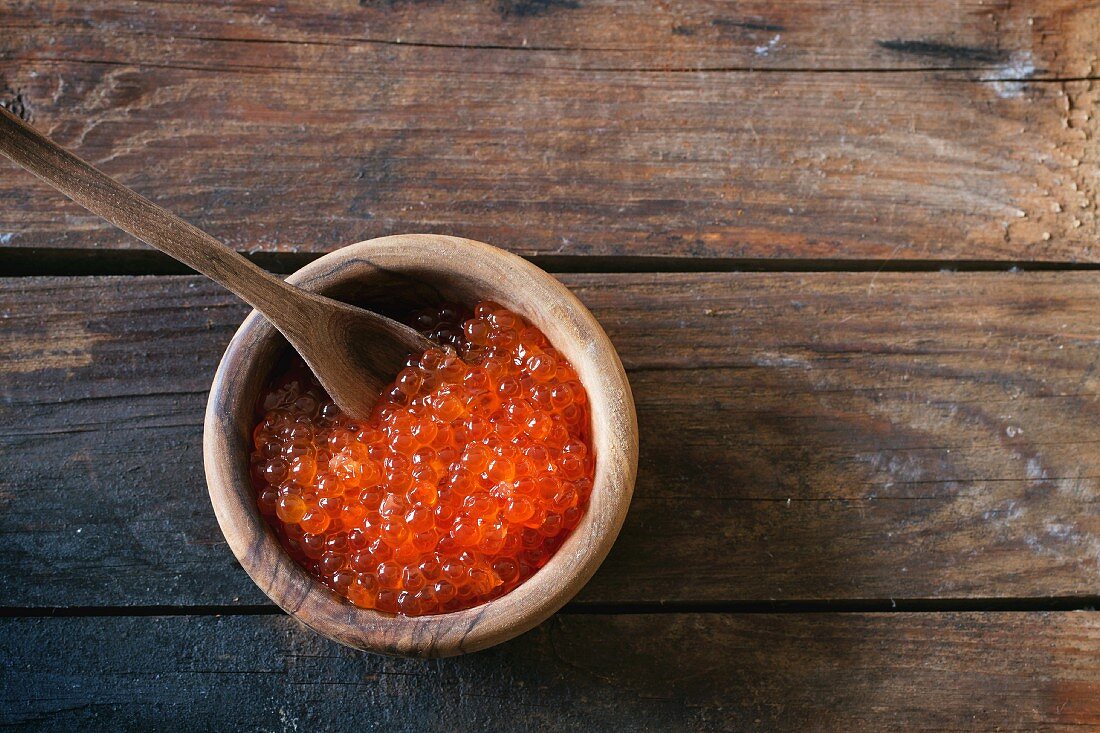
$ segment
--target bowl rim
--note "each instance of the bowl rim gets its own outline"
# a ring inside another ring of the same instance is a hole
[[[209,495],[221,530],[237,560],[260,589],[281,608],[317,632],[340,643],[363,650],[408,656],[437,657],[475,651],[509,639],[539,624],[568,602],[594,574],[618,536],[631,500],[637,470],[638,426],[630,385],[615,348],[594,316],[560,281],[529,262],[504,250],[473,240],[434,234],[405,234],[364,240],[330,252],[293,273],[286,280],[307,290],[325,292],[336,286],[383,275],[458,276],[463,285],[524,315],[541,328],[577,370],[589,396],[596,463],[593,491],[584,518],[545,566],[510,593],[470,609],[445,614],[417,617],[394,616],[356,607],[321,584],[289,558],[256,507],[248,474],[248,452],[256,393],[271,368],[258,366],[286,347],[276,330],[255,310],[247,316],[228,344],[212,383],[205,415],[203,453]]]

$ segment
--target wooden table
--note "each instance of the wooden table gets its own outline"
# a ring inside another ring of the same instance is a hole
[[[4,104],[115,176],[282,273],[342,244],[394,232],[446,232],[500,244],[557,273],[603,321],[630,372],[643,436],[637,494],[620,540],[600,572],[567,609],[524,637],[480,654],[429,663],[364,655],[317,638],[272,607],[233,561],[207,504],[199,436],[206,391],[219,355],[247,310],[231,297],[109,227],[5,163],[0,186],[0,725],[33,729],[673,730],[1088,729],[1100,720],[1100,282],[1100,4],[1078,0],[927,0],[923,2],[648,0],[277,0],[233,2],[0,1],[0,96]]]

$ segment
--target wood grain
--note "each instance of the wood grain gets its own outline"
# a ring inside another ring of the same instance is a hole
[[[642,442],[638,487],[622,535],[604,565],[578,598],[581,603],[711,602],[768,600],[1094,597],[1098,579],[1100,436],[1096,306],[1100,292],[1094,273],[1021,273],[568,275],[562,278],[603,323],[626,364],[637,403]],[[223,544],[202,485],[200,429],[206,389],[217,359],[246,310],[206,282],[184,278],[25,278],[0,281],[0,500],[0,597],[10,606],[192,605],[264,602]]]
[[[918,5],[894,0],[838,4],[823,0],[748,0],[732,5],[721,0],[669,0],[659,3],[636,0],[476,0],[458,3],[395,1],[349,3],[336,0],[269,2],[249,0],[215,6],[193,0],[128,6],[104,0],[53,0],[32,5],[8,0],[2,5],[15,48],[36,50],[39,54],[76,51],[117,61],[142,43],[150,51],[158,43],[195,40],[327,45],[345,49],[367,44],[448,49],[452,52],[490,47],[494,50],[555,53],[576,63],[648,68],[751,68],[761,70],[895,70],[995,68],[1016,53],[1031,52],[1044,59],[1043,74],[1066,76],[1087,74],[1095,53],[1096,8],[1074,0],[1030,0],[998,4],[981,0],[928,0]],[[226,55],[225,62],[243,61]]]
[[[727,4],[697,0],[661,4],[509,0],[454,3],[237,4],[220,10],[185,2],[135,6],[57,2],[31,5],[0,3],[0,24],[15,31],[0,38],[5,103],[124,182],[244,251],[319,252],[372,236],[411,231],[449,233],[498,244],[522,254],[732,258],[1098,261],[1096,57],[1100,12],[1094,5],[1061,0],[989,4],[967,2],[834,4],[813,2]],[[8,250],[138,247],[18,174],[0,178],[0,245]]]
[[[28,730],[82,729],[300,730],[595,731],[699,731],[936,730],[1071,731],[1100,727],[1100,621],[1095,613],[1041,614],[609,615],[560,615],[521,638],[477,655],[429,663],[365,655],[331,644],[284,617],[10,619],[0,620],[0,657],[28,663],[0,666],[0,723]]]

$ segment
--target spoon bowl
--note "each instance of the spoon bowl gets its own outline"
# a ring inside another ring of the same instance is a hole
[[[588,393],[596,464],[593,490],[583,519],[546,565],[512,592],[481,605],[452,613],[418,617],[394,616],[356,607],[320,583],[290,558],[259,511],[249,476],[249,445],[259,397],[280,356],[290,347],[269,322],[254,312],[248,316],[228,346],[212,385],[205,421],[204,460],[211,501],[227,543],[247,573],[271,600],[312,629],[342,644],[369,651],[412,656],[441,657],[479,650],[513,637],[539,624],[572,598],[591,577],[614,543],[626,514],[634,486],[638,448],[637,420],[629,384],[615,349],[594,316],[560,282],[527,261],[486,244],[442,235],[398,235],[357,243],[328,254],[291,275],[287,280],[300,288],[382,312],[399,312],[451,300],[471,305],[480,300],[493,300],[529,319],[573,365]]]

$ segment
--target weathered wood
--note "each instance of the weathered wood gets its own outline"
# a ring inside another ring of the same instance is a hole
[[[133,52],[151,53],[163,43],[192,40],[331,45],[345,55],[359,44],[444,48],[451,53],[473,48],[555,53],[574,64],[644,68],[865,69],[995,69],[1016,57],[1034,55],[1045,62],[1035,70],[1054,77],[1089,74],[1095,55],[1096,8],[1074,0],[1031,0],[998,4],[981,0],[927,0],[923,3],[861,2],[838,5],[827,0],[748,0],[732,5],[722,0],[673,0],[656,4],[645,0],[481,0],[457,3],[316,1],[271,4],[262,0],[246,0],[216,7],[193,1],[128,6],[106,0],[53,0],[32,5],[6,0],[2,6],[13,49],[32,50],[44,56],[63,53],[128,62]],[[245,60],[232,53],[195,61],[208,64],[243,64]],[[278,46],[267,64],[281,58]]]
[[[1100,9],[1070,0],[984,5],[978,2],[868,3],[855,8],[820,2],[726,4],[701,0],[666,4],[541,2],[381,3],[371,7],[249,4],[218,9],[185,2],[145,6],[24,3],[0,5],[1,51],[5,102],[121,180],[242,250],[320,251],[385,233],[428,231],[467,236],[527,254],[668,255],[719,258],[809,258],[1098,261],[1097,181],[1095,59]],[[0,245],[9,248],[138,247],[23,176],[5,173],[0,180]]]
[[[1093,596],[1097,589],[1100,527],[1100,379],[1098,363],[1100,284],[1093,273],[568,275],[562,278],[602,321],[628,367],[642,430],[638,487],[623,533],[604,566],[578,598],[585,602],[724,601],[775,599],[817,599]],[[200,434],[205,391],[220,353],[246,309],[199,278],[25,278],[0,281],[0,596],[8,606],[50,606],[261,603],[264,599],[235,564],[214,522],[202,480]]]
[[[1095,729],[1100,723],[1100,619],[1095,612],[1044,614],[899,614],[558,616],[527,635],[483,653],[429,663],[361,654],[325,641],[284,616],[151,618],[4,619],[0,628],[0,723],[28,730],[115,730],[130,729],[251,730],[646,731],[967,730],[1042,731]]]

